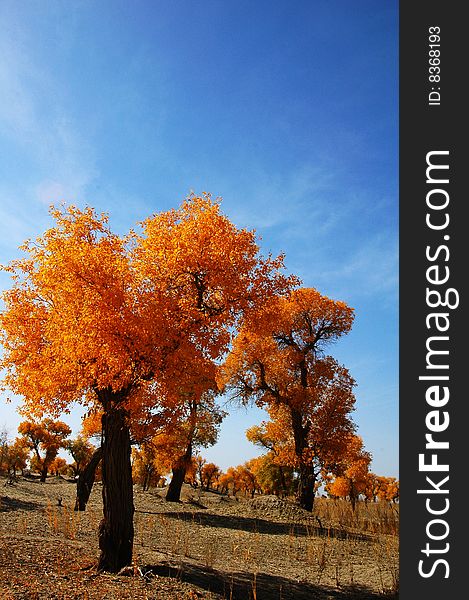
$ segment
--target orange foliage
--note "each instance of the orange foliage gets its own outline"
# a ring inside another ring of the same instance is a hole
[[[366,498],[374,500],[378,499],[396,502],[399,498],[399,480],[393,477],[378,476],[373,473],[369,473],[368,475],[365,493]]]
[[[56,476],[61,475],[65,475],[71,470],[65,459],[57,456],[50,464],[48,469],[51,474]]]
[[[223,493],[227,493],[231,490],[232,495],[235,496],[240,489],[239,485],[240,485],[239,475],[235,467],[229,467],[226,472],[221,474],[218,480],[220,488]]]
[[[340,497],[344,498],[348,497],[351,489],[350,481],[344,477],[338,477],[333,481],[327,485],[327,490],[330,495],[336,497]]]
[[[94,410],[87,413],[82,420],[81,434],[85,439],[92,438],[100,438],[102,431],[102,411],[98,410]]]
[[[164,298],[174,310],[171,315],[177,322],[179,331],[197,331],[197,341],[206,357],[216,358],[227,350],[233,330],[242,316],[261,305],[270,296],[283,292],[299,282],[296,277],[284,277],[280,272],[283,267],[283,256],[262,258],[259,254],[259,249],[254,232],[236,228],[227,217],[221,214],[219,201],[213,201],[208,193],[200,197],[192,196],[185,201],[179,209],[156,215],[143,222],[144,236],[139,238],[135,254],[137,268],[156,290],[164,290]]]
[[[253,470],[251,461],[247,461],[245,464],[234,467],[229,467],[226,473],[221,473],[218,477],[218,487],[223,493],[227,493],[231,490],[232,495],[235,496],[240,490],[244,491],[244,494],[253,497],[256,491],[260,491],[260,487]]]
[[[9,444],[6,440],[3,440],[0,448],[0,472],[9,474],[11,476],[15,477],[17,470],[23,470],[26,468],[27,462],[30,452],[30,447],[27,440],[24,438],[16,438],[14,442]]]
[[[346,448],[339,460],[335,466],[335,471],[338,475],[335,480],[327,485],[327,490],[331,495],[341,497],[349,497],[354,507],[357,499],[360,494],[366,495],[367,487],[369,483],[369,465],[371,461],[371,456],[363,447],[363,441],[359,436],[353,435],[348,437]]]
[[[292,429],[290,412],[287,406],[281,404],[268,407],[268,412],[272,419],[269,421],[264,421],[258,426],[253,426],[246,431],[246,436],[249,441],[258,446],[264,447],[270,451],[272,455],[272,461],[278,465],[294,467],[298,466],[298,459],[295,453],[295,444]]]
[[[18,431],[24,438],[29,447],[35,452],[35,459],[34,463],[41,472],[42,480],[45,480],[48,471],[51,464],[57,456],[59,449],[66,447],[66,438],[71,434],[71,429],[63,422],[50,419],[45,419],[38,423],[27,421],[22,422],[18,427]]]
[[[273,494],[283,496],[287,496],[293,493],[294,489],[294,484],[293,469],[289,466],[277,463],[278,457],[271,451],[266,454],[252,459],[247,464],[250,470],[254,475],[261,491],[265,494]]]
[[[218,480],[221,474],[221,470],[216,464],[212,463],[205,463],[202,467],[200,476],[201,484],[207,490],[218,487]]]
[[[79,435],[74,439],[68,441],[65,445],[66,449],[75,461],[70,466],[70,470],[73,472],[74,476],[79,476],[91,458],[96,448],[83,435]]]
[[[331,356],[324,356],[325,347],[349,331],[353,321],[353,310],[344,303],[327,298],[312,288],[297,289],[284,296],[271,298],[260,310],[251,315],[235,340],[232,350],[219,372],[219,382],[230,390],[233,396],[244,402],[252,400],[269,411],[278,433],[272,436],[282,441],[280,445],[285,454],[285,464],[293,464],[299,471],[299,499],[303,506],[311,511],[313,490],[319,472],[334,462],[344,449],[344,439],[356,429],[350,418],[355,402],[353,391],[355,383],[346,368],[340,365]]]
[[[133,479],[135,483],[140,483],[145,491],[150,487],[158,485],[160,483],[162,476],[169,472],[168,466],[158,453],[158,446],[153,440],[144,443],[139,447],[132,450],[133,463],[132,465]]]
[[[396,502],[399,498],[399,480],[393,477],[387,478],[387,483],[386,500]]]
[[[52,214],[58,224],[33,243],[26,243],[22,248],[29,253],[30,258],[13,262],[6,270],[11,272],[15,283],[12,289],[4,293],[7,309],[1,316],[2,341],[5,348],[5,356],[2,362],[7,371],[4,381],[8,387],[24,397],[30,410],[40,414],[46,412],[57,414],[67,409],[71,401],[83,399],[83,394],[97,388],[119,389],[128,384],[134,372],[126,341],[129,329],[136,327],[136,320],[128,302],[128,292],[131,276],[126,257],[124,242],[108,230],[106,216],[97,217],[90,208],[84,211],[71,207],[63,212],[53,209]]]

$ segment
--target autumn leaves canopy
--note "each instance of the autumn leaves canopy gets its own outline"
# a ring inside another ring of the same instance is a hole
[[[7,309],[2,315],[1,326],[4,355],[2,366],[7,369],[4,385],[25,398],[30,410],[58,414],[67,409],[72,401],[95,403],[97,391],[106,389],[123,395],[130,404],[151,408],[163,398],[176,404],[181,386],[206,385],[214,378],[213,360],[228,350],[230,338],[241,317],[271,296],[288,291],[298,281],[282,274],[283,258],[261,258],[254,233],[236,228],[220,211],[219,203],[205,197],[190,197],[179,209],[153,216],[142,223],[143,233],[120,237],[110,231],[106,216],[97,214],[89,208],[82,211],[73,207],[51,211],[57,225],[35,241],[23,245],[30,258],[12,262],[7,269],[14,276],[15,285],[3,295]]]

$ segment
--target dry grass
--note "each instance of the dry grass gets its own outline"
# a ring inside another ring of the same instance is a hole
[[[318,499],[312,516],[292,504],[272,497],[235,501],[222,501],[218,495],[204,492],[197,503],[190,501],[190,489],[182,503],[168,503],[154,490],[144,493],[139,489],[135,489],[135,577],[96,574],[93,569],[98,555],[97,534],[101,511],[100,485],[94,488],[86,513],[76,513],[72,510],[75,490],[74,485],[60,480],[50,480],[45,483],[21,480],[17,485],[1,487],[0,525],[0,597],[22,600],[128,599],[192,600],[199,598],[242,600],[297,599],[338,600],[348,598],[376,599],[398,597],[398,508],[383,504],[359,503],[354,512],[347,502]]]
[[[385,502],[358,502],[354,511],[349,502],[342,500],[334,500],[323,498],[318,498],[315,502],[315,513],[321,521],[349,530],[353,530],[364,533],[383,534],[388,534],[397,536],[399,531],[399,505]]]

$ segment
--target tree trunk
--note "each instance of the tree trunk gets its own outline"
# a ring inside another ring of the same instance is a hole
[[[48,471],[48,464],[45,463],[45,460],[41,470],[40,482],[46,482]]]
[[[358,499],[358,495],[359,495],[356,491],[354,487],[353,482],[351,482],[350,485],[350,492],[349,496],[352,508],[353,513],[354,512],[356,507],[356,503]]]
[[[79,475],[77,482],[77,492],[76,501],[74,509],[76,511],[84,511],[88,502],[95,479],[95,475],[97,467],[102,457],[102,448],[100,447],[96,449],[87,465]]]
[[[177,462],[172,471],[172,477],[166,496],[166,501],[175,502],[179,502],[182,486],[184,482],[188,464],[189,464],[192,456],[192,445],[190,442],[185,453]]]
[[[282,465],[278,465],[278,467],[280,482],[282,493],[282,497],[287,497],[288,493],[286,481],[284,471]]]
[[[150,489],[150,487],[155,480],[155,468],[151,465],[147,465],[145,468],[144,472],[143,487],[142,485],[143,490],[141,491],[146,491]],[[156,475],[158,474],[156,471]]]
[[[297,495],[297,500],[301,507],[308,511],[313,511],[315,493],[314,489],[316,481],[316,475],[312,466],[305,464],[307,465],[300,465]]]
[[[98,394],[105,410],[102,418],[103,438],[102,447],[103,517],[99,529],[99,545],[101,552],[98,564],[98,572],[105,571],[116,573],[122,568],[131,564],[134,534],[133,519],[134,509],[131,464],[131,447],[129,426],[127,420],[128,412],[118,403],[124,399],[122,394],[116,394],[106,390]]]
[[[296,494],[297,501],[301,507],[308,511],[313,511],[315,490],[314,489],[316,481],[316,474],[314,470],[314,466],[308,462],[304,463],[304,452],[307,448],[307,433],[306,429],[302,424],[302,417],[301,413],[291,408],[291,415],[295,446],[295,453],[299,463],[299,475],[298,488]]]

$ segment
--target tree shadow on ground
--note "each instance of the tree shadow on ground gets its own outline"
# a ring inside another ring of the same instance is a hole
[[[148,565],[142,568],[143,575],[149,580],[153,576],[171,577],[221,595],[232,600],[354,600],[394,600],[398,598],[398,594],[382,594],[362,586],[345,586],[339,590],[333,588],[323,587],[307,582],[300,582],[283,577],[260,573],[255,576],[251,573],[241,572],[230,573],[206,568],[188,563],[180,563],[176,566],[165,562],[157,565]]]
[[[29,511],[36,510],[42,508],[41,505],[35,502],[24,501],[10,498],[6,496],[0,498],[0,512],[6,512],[18,510],[24,510]]]
[[[350,532],[345,530],[331,527],[322,527],[310,524],[286,523],[255,518],[223,515],[207,512],[165,512],[158,513],[170,518],[191,522],[205,526],[241,530],[249,532],[265,534],[306,536],[313,537],[327,537],[331,538],[352,540],[365,542],[373,539],[370,535]]]

